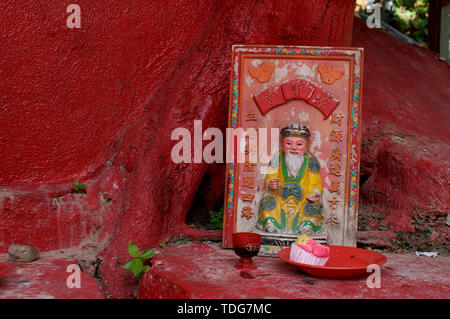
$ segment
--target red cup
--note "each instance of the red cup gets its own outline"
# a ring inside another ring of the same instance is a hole
[[[241,257],[235,267],[235,268],[240,269],[253,270],[257,268],[253,263],[251,258],[257,255],[260,249],[261,243],[261,235],[256,233],[244,232],[233,233],[233,247],[235,254]]]

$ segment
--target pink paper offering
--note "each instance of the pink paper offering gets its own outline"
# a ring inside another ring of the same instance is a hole
[[[292,244],[290,254],[290,260],[298,263],[314,265],[323,266],[325,265],[329,258],[330,250],[328,246],[322,245],[306,235],[301,235],[303,236],[298,237],[295,243]]]

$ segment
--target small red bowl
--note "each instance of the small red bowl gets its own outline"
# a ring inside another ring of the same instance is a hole
[[[260,244],[261,242],[261,235],[257,233],[247,232],[235,232],[237,233],[233,233],[233,246],[235,246],[239,248],[243,248],[245,244],[250,243],[255,243]]]
[[[260,249],[261,243],[261,235],[256,233],[246,232],[233,233],[233,247],[235,251],[238,256],[245,257],[251,257],[257,255]],[[242,253],[245,256],[241,256]]]
[[[254,265],[251,258],[257,255],[260,249],[261,245],[261,235],[259,234],[247,232],[242,232],[238,233],[233,233],[233,248],[236,255],[240,257],[239,261],[235,266],[235,268],[240,269],[253,270],[258,268]]]
[[[376,265],[381,266],[387,262],[387,258],[383,254],[365,249],[343,246],[330,246],[330,256],[326,264],[322,266],[311,265],[299,263],[289,260],[290,252],[290,248],[284,248],[278,252],[278,257],[282,260],[297,267],[304,272],[317,277],[328,278],[343,278],[354,277],[370,273],[367,271],[369,265]]]

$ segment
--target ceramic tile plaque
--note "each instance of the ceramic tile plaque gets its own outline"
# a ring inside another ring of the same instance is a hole
[[[256,232],[262,235],[261,255],[275,256],[279,249],[289,246],[300,234],[307,234],[319,241],[334,245],[356,246],[361,130],[361,101],[363,50],[359,48],[306,47],[288,46],[256,46],[234,45],[232,51],[229,121],[227,132],[227,158],[223,242],[223,248],[232,248],[232,234],[236,232]]]

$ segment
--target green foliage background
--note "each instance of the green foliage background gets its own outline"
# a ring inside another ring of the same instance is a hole
[[[398,0],[394,2],[394,13],[390,22],[388,23],[398,30],[404,33],[423,45],[426,45],[428,33],[428,18],[429,0]]]
[[[211,228],[214,229],[222,229],[223,223],[223,208],[219,209],[221,210],[216,211],[210,210],[209,212],[210,216],[210,220]]]
[[[388,0],[376,0],[372,2],[382,4],[382,20],[391,26],[415,40],[423,46],[426,47],[428,32],[428,18],[429,0],[394,0],[392,9],[388,10],[389,5]],[[359,10],[366,9],[369,2],[365,2],[365,5],[359,1]]]

